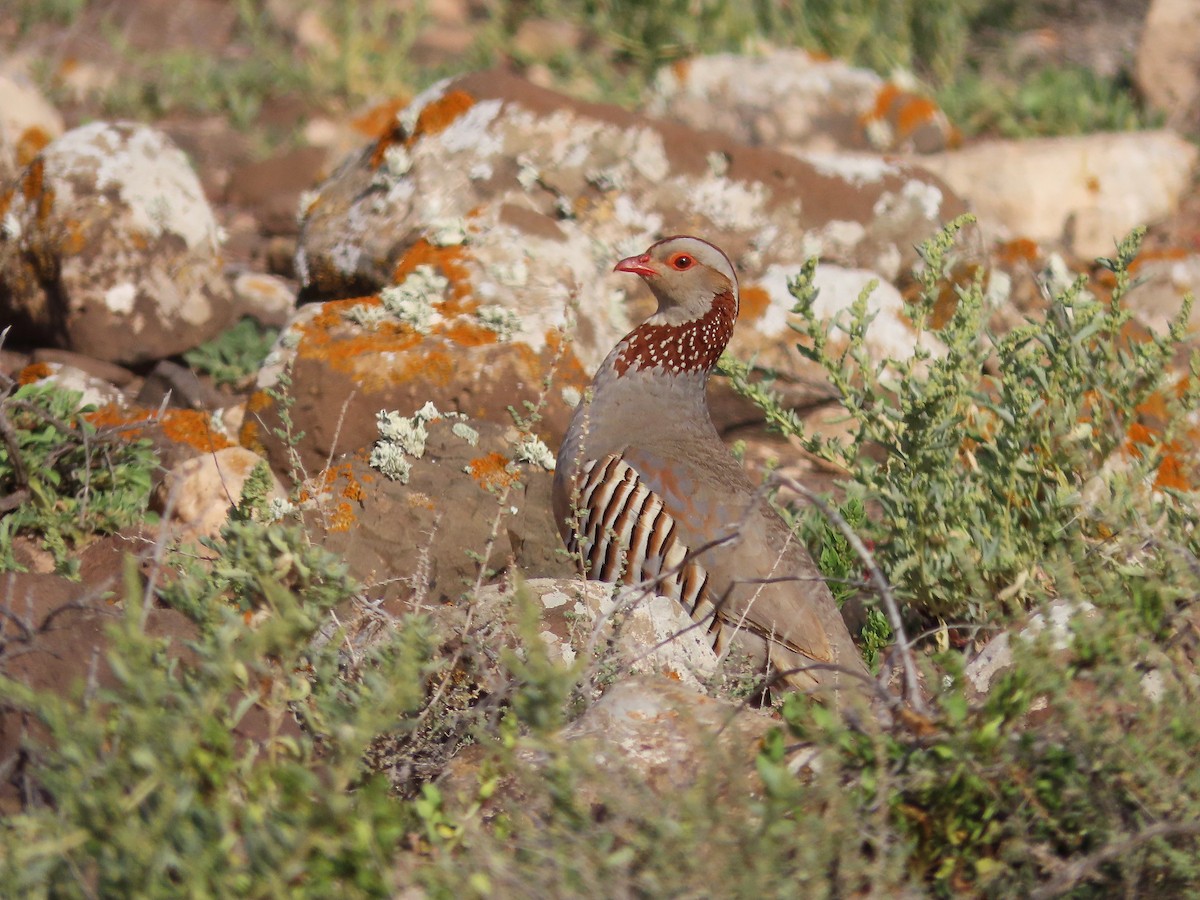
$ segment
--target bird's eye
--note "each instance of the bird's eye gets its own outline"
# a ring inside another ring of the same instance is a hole
[[[688,269],[694,264],[694,260],[691,256],[684,254],[678,254],[669,261],[672,267],[680,271]]]

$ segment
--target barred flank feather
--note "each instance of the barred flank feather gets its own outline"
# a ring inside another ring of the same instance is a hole
[[[688,558],[691,551],[677,535],[675,521],[664,509],[661,499],[645,486],[635,470],[618,455],[611,455],[601,460],[586,462],[582,471],[579,505],[581,517],[577,531],[568,536],[568,547],[573,552],[582,552],[589,579],[631,585],[641,582],[654,582],[654,592],[671,598],[682,604],[695,622],[707,621],[713,644],[717,645],[720,627],[709,592],[709,575],[698,561]]]

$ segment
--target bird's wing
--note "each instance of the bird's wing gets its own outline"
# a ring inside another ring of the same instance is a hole
[[[768,651],[781,647],[816,662],[830,662],[844,658],[861,664],[835,604],[810,557],[762,496],[756,493],[738,463],[725,452],[707,454],[703,467],[691,463],[681,453],[669,458],[643,448],[627,448],[622,457],[650,491],[661,499],[663,512],[675,522],[678,539],[695,554],[697,562],[706,570],[708,598],[729,625],[753,632],[768,642]]]
[[[576,493],[571,502],[575,518],[564,534],[569,551],[580,554],[588,579],[633,585],[644,584],[649,591],[676,599],[696,622],[705,624],[716,644],[721,626],[709,601],[708,574],[692,556],[675,517],[665,510],[662,497],[652,490],[620,453],[584,463],[575,485]]]
[[[567,548],[582,555],[590,579],[646,585],[650,590],[679,600],[694,621],[706,623],[716,649],[739,629],[766,641],[768,655],[782,670],[803,664],[789,653],[817,663],[858,657],[835,605],[808,558],[772,510],[758,510],[748,480],[733,492],[716,490],[710,472],[698,471],[642,448],[629,448],[583,465],[577,484],[577,527],[567,529]],[[835,652],[829,636],[846,635]]]

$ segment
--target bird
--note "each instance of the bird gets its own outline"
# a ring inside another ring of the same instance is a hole
[[[570,421],[556,459],[551,505],[562,539],[590,580],[644,586],[679,601],[719,654],[735,648],[774,673],[773,682],[840,703],[848,691],[863,696],[868,672],[829,590],[812,558],[717,434],[708,406],[707,383],[733,332],[739,309],[738,278],[730,258],[716,245],[688,234],[659,239],[641,254],[617,261],[613,271],[640,276],[658,301],[657,311],[621,339],[602,362]]]

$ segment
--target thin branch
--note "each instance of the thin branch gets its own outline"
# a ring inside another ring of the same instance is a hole
[[[895,597],[890,586],[875,562],[873,556],[841,514],[815,493],[797,481],[779,473],[773,473],[771,481],[785,486],[808,499],[831,521],[837,526],[869,572],[870,578],[883,604],[894,634],[904,673],[906,701],[915,712],[925,715],[927,711],[921,692],[917,670],[910,643],[906,634]]]
[[[1110,842],[1099,850],[1069,863],[1052,879],[1030,895],[1030,900],[1047,900],[1061,895],[1094,876],[1097,868],[1110,861],[1122,857],[1152,841],[1160,838],[1200,835],[1200,822],[1182,822],[1166,821],[1156,823],[1128,837]]]

